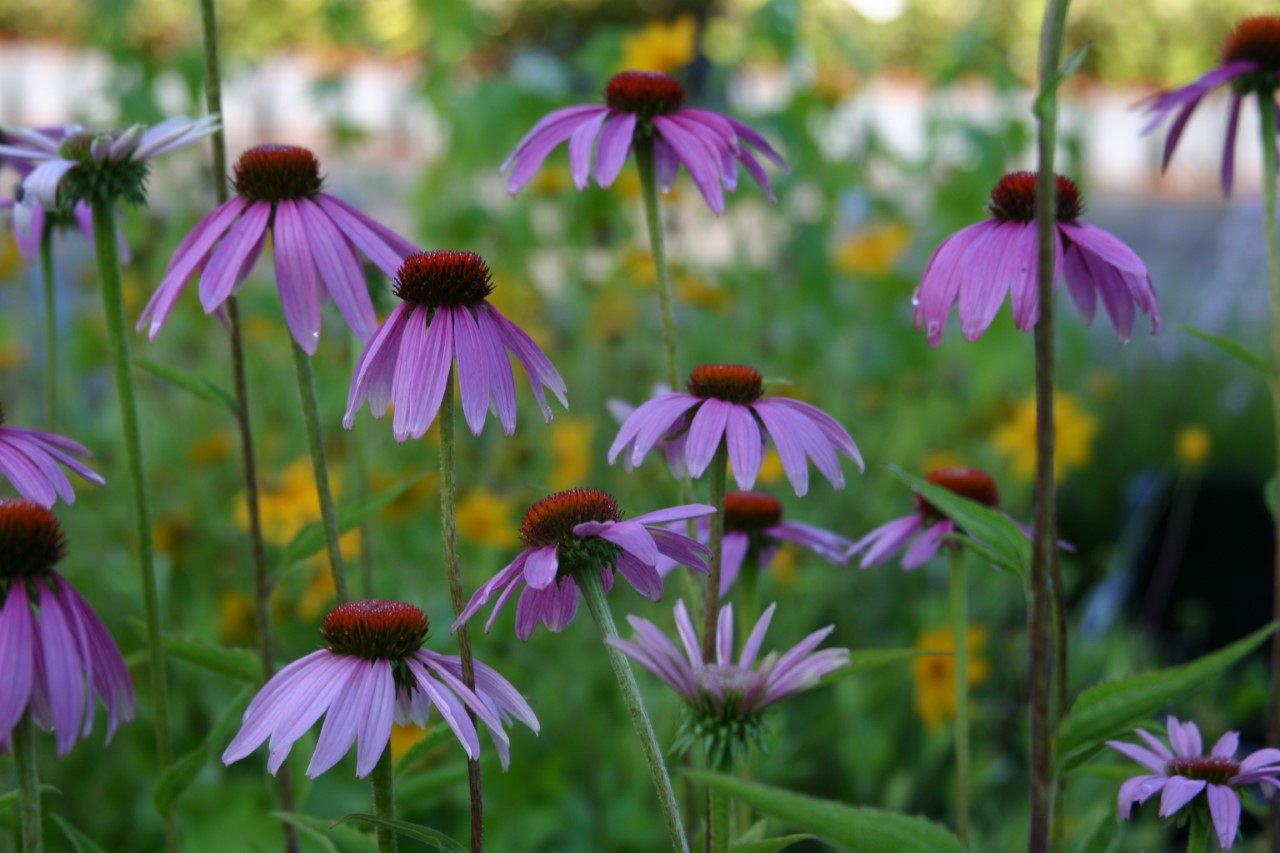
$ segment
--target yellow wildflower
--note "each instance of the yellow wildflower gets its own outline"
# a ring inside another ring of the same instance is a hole
[[[778,550],[769,566],[769,570],[778,586],[782,588],[788,588],[793,584],[796,576],[797,555],[795,546],[789,543],[784,543]]]
[[[13,370],[23,365],[27,359],[26,349],[19,341],[9,340],[0,345],[0,370],[7,371]]]
[[[842,273],[874,276],[883,275],[891,271],[910,243],[911,233],[907,226],[901,223],[887,223],[873,226],[853,233],[842,241],[835,249],[834,262],[837,269]]]
[[[555,196],[568,189],[571,184],[571,174],[568,167],[561,163],[548,163],[539,169],[529,184],[530,190],[536,194],[546,196]]]
[[[969,468],[969,463],[965,455],[955,451],[941,450],[927,451],[921,456],[918,470],[925,473],[944,468]]]
[[[218,591],[218,634],[222,642],[232,644],[248,642],[254,636],[253,605],[251,598],[245,593],[233,588]]]
[[[1199,425],[1189,425],[1180,430],[1176,438],[1176,453],[1179,463],[1187,467],[1195,468],[1200,466],[1207,460],[1212,448],[1212,439],[1208,431]]]
[[[951,626],[922,631],[914,644],[917,649],[947,653],[914,657],[912,664],[915,685],[915,711],[927,728],[934,729],[956,714],[954,635]],[[967,637],[969,655],[968,672],[970,685],[974,686],[989,680],[991,666],[979,655],[988,638],[985,626],[971,624],[968,628]]]
[[[731,305],[731,297],[726,289],[707,279],[687,274],[676,276],[674,283],[675,296],[684,304],[692,304],[718,311],[723,311]]]
[[[6,228],[0,234],[0,277],[7,277],[23,266],[25,262],[10,229]]]
[[[776,450],[770,447],[766,452],[756,481],[763,486],[773,486],[782,482],[785,475],[785,471],[780,458]]]
[[[1096,419],[1080,407],[1076,398],[1066,393],[1054,393],[1054,425],[1056,434],[1054,456],[1055,481],[1059,481],[1072,470],[1083,468],[1092,461],[1094,441],[1098,428]],[[1036,403],[1033,395],[1026,398],[1015,406],[1008,420],[994,431],[993,441],[997,450],[1009,457],[1016,477],[1026,480],[1034,476],[1036,465]]]
[[[553,465],[549,478],[549,487],[557,491],[579,486],[586,481],[591,472],[591,443],[595,429],[594,424],[586,419],[576,418],[565,418],[554,420],[550,440]]]
[[[393,763],[398,761],[407,753],[409,749],[424,738],[428,731],[415,725],[402,725],[396,722],[393,726],[390,738],[390,746]]]
[[[264,539],[272,545],[287,545],[302,527],[309,523],[320,519],[321,515],[310,459],[303,457],[291,462],[280,477],[276,488],[261,488],[259,496],[259,507]],[[248,513],[246,500],[243,493],[237,497],[233,512],[233,520],[240,529],[248,529]],[[335,499],[339,496],[339,480],[331,475],[331,483]]]
[[[463,538],[500,548],[515,546],[518,540],[513,520],[514,504],[509,498],[483,488],[474,488],[465,493],[457,504],[455,517],[458,531]]]
[[[235,447],[235,440],[232,433],[228,430],[220,430],[193,443],[186,452],[186,460],[193,465],[206,465],[220,460],[230,455]]]
[[[670,22],[650,21],[640,30],[627,35],[623,40],[623,54],[618,70],[633,70],[669,73],[689,64],[696,56],[697,23],[693,15],[685,12]]]

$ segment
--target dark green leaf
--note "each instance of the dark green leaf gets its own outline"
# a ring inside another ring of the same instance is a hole
[[[403,495],[419,481],[426,472],[424,471],[404,479],[375,495],[337,508],[339,533],[345,533],[360,526]],[[321,552],[325,547],[322,521],[315,521],[302,528],[286,547],[280,562],[280,568],[286,568]]]
[[[1119,841],[1123,831],[1122,823],[1114,809],[1109,809],[1090,831],[1082,835],[1078,844],[1074,849],[1074,853],[1113,853],[1118,847]]]
[[[953,654],[949,652],[913,649],[862,650],[851,652],[849,665],[822,678],[818,684],[825,685],[840,680],[852,675],[859,674],[922,656],[938,654]]]
[[[163,363],[143,357],[134,356],[131,363],[206,401],[222,405],[234,415],[237,410],[237,404],[233,396],[217,385],[202,377],[192,375]]]
[[[263,675],[261,663],[256,653],[248,649],[227,647],[201,640],[179,638],[166,634],[163,639],[166,651],[173,656],[214,672],[257,685],[262,683]]]
[[[342,820],[354,820],[368,823],[375,826],[390,829],[399,835],[421,841],[439,850],[451,853],[468,853],[468,848],[449,836],[431,828],[400,820],[382,818],[374,815],[355,813],[346,815]]]
[[[20,789],[16,789],[0,794],[0,811],[4,811],[11,808],[19,802],[20,798]],[[42,794],[48,794],[61,795],[61,790],[49,784],[40,784]]]
[[[1058,772],[1068,771],[1078,766],[1103,747],[1105,740],[1123,735],[1171,701],[1226,670],[1266,640],[1276,629],[1278,623],[1272,623],[1230,645],[1187,664],[1098,684],[1084,691],[1061,722],[1055,740],[1054,757]]]
[[[397,778],[411,772],[415,766],[424,758],[431,753],[454,740],[455,736],[448,726],[441,723],[435,723],[428,730],[423,737],[412,745],[395,763],[394,773]]]
[[[727,775],[697,770],[684,770],[686,776],[715,788],[747,804],[756,810],[825,840],[843,845],[860,853],[964,853],[964,844],[943,826],[923,818],[873,808],[849,806],[838,802],[811,797]]]
[[[756,840],[740,840],[733,842],[730,846],[731,853],[775,853],[801,841],[814,839],[814,835],[804,834],[792,834],[792,835]]]
[[[1216,346],[1242,363],[1252,368],[1269,380],[1272,374],[1272,369],[1266,360],[1238,342],[1189,325],[1181,325],[1180,329]]]
[[[1267,482],[1264,488],[1264,501],[1273,517],[1276,515],[1277,499],[1277,478],[1273,475]]]
[[[234,697],[200,746],[173,762],[160,778],[153,789],[153,801],[158,812],[163,815],[169,811],[174,800],[185,790],[208,763],[211,756],[220,754],[230,740],[255,691],[255,687],[247,686]]]
[[[56,823],[70,842],[75,853],[107,853],[104,849],[60,815],[49,812],[48,817]]]
[[[1091,43],[1085,41],[1044,84],[1034,104],[1033,111],[1036,116],[1042,118],[1047,117],[1058,88],[1077,71],[1091,48]]]
[[[269,815],[297,828],[301,832],[318,842],[327,853],[373,853],[376,849],[376,841],[372,835],[364,833],[351,826],[344,826],[327,819],[321,819],[302,814],[276,811]]]

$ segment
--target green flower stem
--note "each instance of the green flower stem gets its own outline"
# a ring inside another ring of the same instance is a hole
[[[49,431],[56,432],[58,412],[58,355],[56,297],[56,285],[53,262],[53,245],[54,227],[46,218],[40,242],[40,264],[43,290],[46,340],[45,370],[46,374],[46,426]]]
[[[19,818],[22,853],[40,853],[43,849],[43,821],[39,775],[36,727],[28,712],[23,714],[13,733],[12,746],[19,791]]]
[[[320,504],[325,541],[338,602],[345,603],[350,600],[346,576],[345,565],[340,548],[340,536],[328,473],[325,452],[319,418],[315,383],[309,357],[297,342],[290,337],[295,371],[308,439],[317,492]]]
[[[1208,853],[1209,823],[1205,818],[1201,809],[1196,809],[1192,814],[1189,826],[1187,849],[1187,853]]]
[[[714,660],[717,621],[719,608],[724,525],[724,513],[728,460],[727,440],[722,438],[710,465],[709,472],[709,503],[718,510],[710,519],[709,546],[712,552],[705,600],[702,651],[704,661],[709,663]]]
[[[634,138],[634,153],[641,185],[647,226],[656,272],[666,359],[667,380],[672,391],[680,388],[676,354],[676,339],[672,307],[672,282],[666,252],[659,205],[655,168],[654,136],[641,133]]]
[[[732,801],[730,796],[717,788],[709,788],[708,792],[709,840],[710,853],[728,853],[730,846],[730,817]]]
[[[967,595],[963,550],[953,543],[951,548],[950,591],[951,621],[953,630],[956,702],[954,729],[956,771],[956,817],[957,835],[967,846],[969,838],[970,806],[970,751],[968,618]]]
[[[374,577],[372,524],[367,521],[360,525],[360,570],[361,592],[363,598],[371,600],[374,596]],[[352,495],[355,500],[362,501],[368,498],[368,464],[366,442],[354,439],[351,443],[351,475],[353,482]],[[349,336],[349,354],[353,376],[360,355],[360,348],[357,337]]]
[[[96,259],[104,306],[109,351],[114,370],[134,501],[149,662],[153,692],[153,706],[157,756],[160,773],[165,772],[172,762],[167,699],[167,670],[161,633],[150,503],[144,465],[127,327],[124,308],[115,228],[114,203],[97,198],[91,205]],[[167,850],[177,850],[177,836],[171,811],[164,814]]]
[[[241,447],[253,573],[255,639],[264,677],[269,680],[275,672],[270,606],[272,586],[268,572],[261,523],[258,481],[252,431],[241,321],[236,297],[232,296],[225,302],[236,400],[236,418]],[[206,109],[210,115],[221,115],[222,109],[215,0],[198,0],[201,10],[206,90]],[[225,133],[221,128],[211,136],[212,175],[215,197],[219,205],[227,200]],[[282,812],[294,811],[289,768],[285,763],[275,776],[279,791]],[[286,853],[298,853],[299,845],[296,828],[292,824],[281,822]]]
[[[463,593],[457,546],[456,514],[455,439],[455,411],[454,370],[451,366],[439,412],[441,483],[441,512],[446,568],[452,606],[456,618],[464,608]],[[478,853],[482,850],[483,818],[482,790],[479,761],[471,758],[468,762],[472,853]],[[463,680],[467,687],[474,689],[475,684],[472,649],[467,625],[463,623],[456,632],[459,646]],[[474,726],[476,720],[475,713],[467,709]]]
[[[612,645],[605,643],[606,652],[622,692],[624,703],[631,718],[657,791],[660,804],[674,850],[678,853],[688,853],[689,849],[675,796],[661,751],[631,668],[626,656]],[[603,638],[618,638],[617,628],[608,605],[599,572],[585,570],[574,575],[585,599],[587,607]]]
[[[1276,142],[1277,119],[1275,106],[1271,93],[1263,92],[1257,98],[1260,110],[1264,171],[1263,175],[1265,207],[1264,222],[1267,242],[1273,367],[1272,376],[1272,397],[1277,471],[1280,475],[1280,246],[1277,235],[1277,165]],[[1271,685],[1267,745],[1273,748],[1280,744],[1280,638],[1273,637],[1271,643]],[[1273,612],[1280,615],[1280,525],[1276,525],[1274,547]],[[1273,800],[1271,827],[1274,841],[1276,826],[1280,819],[1276,802]]]
[[[752,542],[744,556],[737,582],[739,589],[739,608],[736,619],[740,644],[744,644],[758,618],[761,610],[759,596],[760,560],[760,551]]]
[[[1031,811],[1028,842],[1028,853],[1043,853],[1048,849],[1053,798],[1053,777],[1051,759],[1050,671],[1052,667],[1051,597],[1049,580],[1056,557],[1056,517],[1054,467],[1053,375],[1054,371],[1053,302],[1053,275],[1055,263],[1055,193],[1054,162],[1057,109],[1055,82],[1061,60],[1068,0],[1047,0],[1040,45],[1039,72],[1041,95],[1038,100],[1037,171],[1035,214],[1038,237],[1037,267],[1039,316],[1034,332],[1037,433],[1037,458],[1033,555],[1030,580],[1028,631],[1030,683],[1031,775]]]
[[[396,817],[393,783],[393,763],[389,744],[384,750],[371,774],[372,797],[374,814],[378,817],[393,821]],[[394,830],[384,826],[376,826],[376,833],[378,853],[397,853],[397,835]]]

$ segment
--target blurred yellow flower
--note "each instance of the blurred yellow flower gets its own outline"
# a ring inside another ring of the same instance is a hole
[[[281,475],[275,488],[262,487],[258,500],[264,540],[275,545],[287,545],[301,528],[321,517],[310,458],[300,457],[289,464]],[[248,514],[246,496],[242,493],[237,496],[233,512],[233,521],[242,530],[248,529]],[[336,501],[340,492],[338,478],[331,473],[331,484]]]
[[[915,688],[914,709],[927,728],[934,729],[955,715],[956,709],[954,637],[951,625],[920,632],[915,645],[916,649],[943,652],[947,654],[923,655],[913,658],[912,665]],[[970,685],[975,686],[988,680],[991,674],[989,664],[980,654],[988,638],[985,626],[970,624],[967,633],[969,652],[968,672]]]
[[[778,586],[782,588],[790,587],[794,582],[796,576],[797,556],[797,549],[789,543],[784,543],[777,552],[769,566],[769,570]]]
[[[926,451],[920,458],[918,470],[926,473],[944,468],[964,468],[969,467],[968,459],[965,455],[955,451],[945,450]]]
[[[640,30],[627,35],[623,39],[623,54],[618,70],[633,70],[669,73],[689,64],[696,57],[697,22],[692,14],[685,13],[678,16],[670,22],[650,21]]]
[[[193,465],[206,465],[220,460],[230,455],[235,448],[235,438],[229,430],[221,430],[196,441],[187,449],[186,456],[187,461]]]
[[[13,370],[23,365],[27,359],[26,349],[19,341],[9,340],[0,345],[0,370]]]
[[[1210,433],[1200,425],[1190,425],[1181,429],[1176,438],[1176,455],[1179,463],[1188,467],[1199,467],[1208,459],[1212,448],[1212,439]]]
[[[1096,419],[1082,408],[1074,396],[1064,393],[1054,393],[1054,420],[1055,434],[1054,469],[1055,481],[1059,481],[1072,470],[1083,468],[1091,462],[1093,457],[1093,444],[1098,428]],[[1015,477],[1026,480],[1034,476],[1036,465],[1036,413],[1035,399],[1033,394],[1017,404],[1006,422],[997,428],[993,435],[995,448],[1010,459]]]
[[[818,98],[833,106],[852,93],[858,82],[857,72],[850,66],[841,64],[818,63],[812,85],[812,91]]]
[[[561,163],[549,163],[540,168],[528,185],[530,190],[535,194],[547,196],[555,196],[568,189],[571,185],[571,173],[568,167]]]
[[[218,592],[218,634],[221,641],[230,644],[241,644],[249,641],[254,637],[253,606],[251,598],[245,593],[237,589],[229,588]]]
[[[406,491],[392,502],[384,511],[384,517],[390,520],[404,521],[416,516],[426,504],[438,505],[439,472],[433,470],[425,473]],[[376,474],[371,477],[371,492],[375,493],[393,485],[396,481],[382,474]],[[436,429],[433,423],[432,430]]]
[[[592,470],[591,453],[591,443],[595,429],[593,422],[579,418],[562,418],[553,422],[550,441],[553,465],[549,478],[549,488],[557,491],[581,486],[586,481]]]
[[[775,486],[783,481],[785,473],[780,457],[775,449],[771,447],[766,452],[757,479],[758,483],[764,486]]]
[[[633,248],[625,252],[623,256],[623,271],[626,282],[629,286],[637,286],[644,290],[650,288],[655,284],[656,276],[653,258],[650,252],[643,249]]]
[[[834,262],[837,269],[844,274],[883,275],[891,271],[910,243],[911,233],[907,226],[901,223],[887,223],[877,225],[852,233],[837,246],[834,253]]]
[[[10,228],[5,228],[0,234],[0,277],[7,277],[24,265],[25,261],[19,250],[15,239]]]
[[[157,550],[176,555],[181,548],[188,543],[189,535],[195,526],[195,515],[190,505],[182,504],[169,508],[157,521],[153,533],[153,540]]]
[[[623,339],[634,326],[636,317],[636,307],[629,293],[612,290],[606,290],[596,299],[589,330],[592,340],[596,342],[614,342]]]
[[[514,546],[519,540],[513,520],[514,504],[509,498],[483,488],[476,488],[467,491],[458,502],[455,515],[458,532],[465,539],[501,548]]]
[[[414,745],[425,737],[427,730],[414,725],[402,725],[396,722],[393,726],[390,738],[390,749],[393,763],[398,762],[408,751]]]
[[[714,282],[704,278],[687,274],[676,276],[674,283],[675,296],[683,303],[696,305],[716,311],[722,311],[729,307],[732,301],[728,291]]]
[[[305,621],[313,621],[329,609],[329,603],[336,598],[336,588],[327,561],[314,569],[308,586],[299,600],[295,608],[296,616]]]

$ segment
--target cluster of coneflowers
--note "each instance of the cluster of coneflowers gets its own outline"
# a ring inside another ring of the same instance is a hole
[[[566,629],[584,600],[600,631],[649,762],[674,849],[689,849],[664,763],[626,657],[675,689],[689,709],[676,748],[700,747],[712,769],[731,769],[767,731],[764,711],[848,664],[848,649],[818,646],[836,627],[817,629],[783,654],[763,650],[777,603],[765,607],[734,657],[734,606],[720,601],[740,587],[739,614],[760,612],[754,580],[783,542],[798,544],[839,565],[860,554],[863,568],[903,552],[902,568],[914,570],[944,550],[956,556],[963,529],[933,502],[917,494],[915,511],[856,540],[784,518],[780,500],[752,490],[771,443],[798,498],[808,494],[810,463],[837,491],[845,485],[840,455],[865,467],[849,431],[818,406],[770,392],[755,367],[730,363],[699,365],[675,391],[676,340],[665,289],[661,288],[669,386],[627,412],[607,457],[634,466],[658,449],[687,493],[685,503],[629,516],[613,496],[585,486],[551,494],[531,506],[520,525],[521,551],[464,603],[452,526],[455,385],[468,431],[480,436],[491,410],[508,436],[516,429],[516,360],[547,422],[553,418],[546,391],[567,407],[568,384],[534,340],[486,299],[495,286],[486,261],[467,251],[425,251],[324,190],[318,160],[304,147],[265,144],[244,152],[233,167],[233,196],[206,215],[181,242],[136,326],[155,339],[194,277],[205,314],[223,312],[271,242],[275,278],[298,372],[339,603],[322,621],[322,646],[274,673],[251,702],[222,760],[236,762],[268,743],[268,770],[277,772],[295,743],[324,717],[307,775],[323,774],[355,747],[357,776],[374,775],[375,809],[387,819],[387,751],[393,722],[425,726],[433,710],[454,733],[472,763],[473,846],[479,846],[478,727],[483,722],[505,769],[512,758],[508,726],[518,721],[537,732],[540,723],[524,696],[497,671],[472,657],[465,625],[492,600],[486,631],[516,592],[515,634],[529,641],[540,623],[553,633]],[[60,435],[6,426],[0,411],[0,470],[23,499],[0,501],[0,652],[10,682],[0,694],[0,743],[13,750],[23,775],[23,836],[40,832],[30,821],[33,726],[53,731],[59,757],[92,730],[94,696],[109,710],[108,736],[134,716],[133,688],[123,660],[97,615],[55,569],[67,548],[50,506],[75,499],[64,468],[102,486],[84,447]],[[407,601],[349,601],[331,506],[308,359],[319,350],[322,311],[330,297],[363,348],[350,385],[343,426],[351,430],[365,402],[376,419],[393,407],[392,432],[398,442],[421,439],[434,422],[440,424],[445,550],[460,655],[426,649],[429,617]],[[762,158],[785,170],[787,164],[759,133],[732,117],[685,107],[682,85],[669,75],[627,71],[608,81],[604,105],[568,106],[541,119],[502,167],[515,194],[565,141],[576,187],[609,186],[633,154],[640,173],[655,259],[663,257],[658,199],[684,169],[713,213],[720,214],[743,169],[773,199]],[[114,131],[5,129],[0,155],[23,175],[13,218],[25,251],[50,229],[79,222],[94,238],[105,280],[113,275],[117,202],[142,203],[150,159],[189,146],[219,129],[215,117]],[[936,346],[954,305],[966,340],[981,338],[1009,294],[1015,327],[1035,328],[1041,309],[1035,269],[1039,243],[1034,205],[1038,174],[1019,172],[1003,177],[990,195],[990,218],[950,235],[930,257],[915,296],[915,322]],[[1111,743],[1152,772],[1120,787],[1120,813],[1161,792],[1160,816],[1171,817],[1201,794],[1222,848],[1233,845],[1240,821],[1240,787],[1257,783],[1280,789],[1280,750],[1267,748],[1237,762],[1238,737],[1230,732],[1204,757],[1198,729],[1169,718],[1171,750],[1141,729],[1147,747]],[[1143,262],[1117,238],[1081,220],[1085,207],[1075,182],[1055,175],[1054,285],[1061,280],[1087,323],[1101,303],[1121,340],[1129,340],[1139,311],[1161,325],[1155,291]],[[1269,17],[1245,21],[1228,39],[1221,67],[1191,86],[1154,99],[1154,125],[1177,113],[1166,151],[1166,163],[1190,113],[1212,87],[1229,81],[1235,88],[1222,183],[1230,188],[1236,123],[1243,94],[1257,92],[1267,113],[1280,80],[1280,23]],[[662,599],[665,577],[679,565],[707,575],[700,632],[685,600],[673,607],[676,643],[649,620],[629,616],[635,639],[619,638],[605,597],[620,576],[645,599]],[[999,505],[997,485],[982,471],[943,468],[925,479],[990,509]],[[150,529],[124,348],[120,386],[140,530]],[[365,283],[362,255],[392,280],[400,302],[380,324]],[[112,323],[119,315],[118,295],[104,279],[104,298]],[[707,479],[708,503],[693,502],[691,481]],[[968,732],[957,729],[959,786],[968,786],[960,750]],[[724,811],[712,809],[707,833],[714,838]],[[961,709],[967,704],[961,665],[956,666]],[[965,631],[962,610],[955,614],[957,638]],[[742,492],[727,491],[729,472]]]

